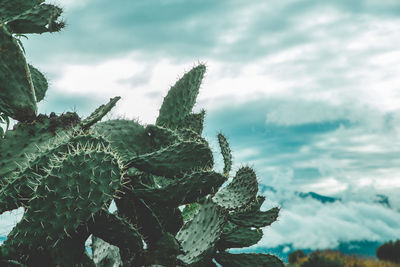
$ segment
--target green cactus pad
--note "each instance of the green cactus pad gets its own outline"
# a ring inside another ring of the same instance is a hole
[[[37,251],[34,253],[30,253],[30,255],[37,253],[37,252],[45,254],[49,259],[49,263],[47,264],[42,263],[43,255],[35,261],[37,262],[30,262],[30,256],[28,259],[27,266],[76,266],[95,267],[94,263],[87,253],[85,243],[88,238],[89,238],[90,234],[87,230],[87,225],[81,224],[75,232],[70,233],[70,236],[66,236],[58,242],[56,246],[51,248],[44,251]]]
[[[181,141],[181,139],[177,132],[167,128],[155,125],[150,124],[146,126],[145,130],[148,136],[150,137],[151,141],[152,148],[155,150],[171,145],[180,141]]]
[[[97,122],[101,120],[116,104],[116,103],[122,98],[118,96],[118,97],[111,98],[109,102],[106,104],[102,105],[95,110],[92,114],[83,120],[81,122],[81,127],[85,129],[87,129]]]
[[[71,148],[76,147],[83,149],[89,148],[91,149],[100,145],[104,147],[108,145],[107,141],[101,137],[90,134],[91,133],[80,134],[77,132],[65,137],[55,138],[61,140],[55,140],[53,145],[44,149],[40,149],[34,158],[30,160],[26,168],[20,171],[15,173],[10,177],[11,181],[3,186],[0,192],[0,212],[8,211],[28,204],[27,201],[32,198],[36,187],[40,182],[39,178],[43,177],[45,175],[51,160],[54,156],[58,156],[68,152]]]
[[[100,147],[94,150],[87,149],[83,150],[76,149],[52,161],[54,165],[49,171],[46,177],[41,178],[41,183],[35,191],[35,196],[29,201],[29,206],[22,219],[12,231],[2,247],[2,251],[17,251],[24,254],[24,250],[19,247],[29,250],[54,246],[63,238],[75,232],[79,225],[85,223],[96,213],[111,202],[116,190],[120,187],[122,177],[120,160],[112,152]]]
[[[94,125],[93,130],[101,135],[105,136],[113,147],[123,159],[129,159],[136,156],[141,154],[148,153],[151,149],[151,140],[146,132],[144,127],[136,122],[131,120],[108,120],[110,121],[101,122]]]
[[[174,235],[177,234],[183,225],[183,220],[181,212],[179,208],[177,207],[166,207],[162,205],[152,204],[150,204],[151,209],[152,209],[159,220],[164,230]]]
[[[182,247],[185,254],[178,256],[178,259],[189,265],[190,264],[195,264],[205,259],[214,248],[217,241],[222,233],[223,227],[226,221],[226,213],[210,200],[208,198],[202,205],[198,213],[194,217],[194,218],[183,226],[176,236]]]
[[[55,32],[60,31],[64,27],[64,23],[61,21],[57,21],[62,12],[62,9],[56,6],[48,4],[41,4],[35,6],[32,8],[25,11],[24,12],[13,17],[8,21],[7,26],[11,29],[13,33],[24,34],[30,33],[34,33]]]
[[[46,0],[14,0],[12,1],[1,1],[0,4],[0,22],[2,22],[10,20],[11,18],[28,10],[39,4],[44,2]]]
[[[49,142],[56,139],[56,135],[61,132],[67,130],[76,125],[80,118],[74,113],[67,113],[60,116],[53,116],[49,117],[43,116],[39,116],[33,123],[17,123],[12,130],[7,131],[6,137],[0,141],[0,179],[10,175],[13,171],[17,171],[19,168],[27,165],[29,159],[28,155],[32,157],[37,154],[48,145]]]
[[[157,216],[154,212],[144,201],[140,199],[135,196],[131,197],[131,202],[133,199],[135,210],[141,216],[137,216],[137,223],[140,229],[146,243],[150,245],[155,243],[160,239],[164,231],[164,230]],[[117,204],[118,206],[118,201]]]
[[[29,70],[24,56],[17,42],[7,30],[5,27],[0,25],[0,104],[0,110],[10,117],[20,121],[31,120],[36,116],[37,109],[35,93],[32,82],[30,78]]]
[[[28,64],[32,81],[34,87],[36,99],[37,102],[40,102],[45,96],[46,92],[48,88],[48,83],[45,77],[39,70],[32,66],[33,65]]]
[[[285,267],[282,261],[274,255],[257,253],[251,253],[233,254],[225,252],[220,252],[215,257],[216,261],[223,266],[236,267],[241,267],[245,266],[248,267],[262,267],[266,266],[271,267]]]
[[[212,171],[197,171],[186,175],[182,178],[174,180],[166,186],[161,188],[138,189],[134,191],[135,195],[147,201],[155,202],[159,204],[176,207],[180,205],[194,202],[207,195],[211,192],[215,192],[226,180],[226,178],[220,174]]]
[[[118,247],[121,249],[128,248],[134,251],[139,252],[143,249],[143,243],[141,235],[135,227],[122,218],[114,214],[109,213],[107,210],[101,210],[89,219],[88,226],[89,230],[94,236],[99,237],[110,244]]]
[[[209,143],[202,137],[194,131],[188,128],[179,128],[175,130],[179,135],[181,139],[187,141],[192,140],[190,141],[195,141],[207,144]]]
[[[258,190],[258,184],[256,175],[253,169],[249,167],[241,167],[237,172],[235,176],[231,182],[225,187],[218,191],[213,198],[213,201],[222,207],[229,210],[234,210],[243,209],[250,203],[256,199],[256,195]]]
[[[184,222],[185,223],[191,220],[194,216],[199,210],[201,206],[199,203],[193,203],[185,205],[185,207],[182,212],[182,214]]]
[[[97,267],[118,267],[122,266],[122,263],[118,247],[109,244],[101,239],[94,236],[92,238],[92,242],[93,260]]]
[[[144,256],[145,260],[145,266],[148,266],[153,263],[162,264],[165,266],[177,266],[177,256],[182,252],[179,244],[173,235],[165,231],[162,236],[151,248],[151,253],[150,251]]]
[[[262,239],[263,233],[261,229],[254,229],[238,226],[232,223],[227,223],[224,227],[220,240],[218,242],[217,246],[220,251],[224,250],[228,248],[238,248],[247,247],[256,244]]]
[[[219,144],[221,151],[222,157],[223,155],[224,167],[223,172],[225,176],[229,176],[229,172],[231,171],[232,163],[232,156],[228,141],[227,140],[225,136],[221,133],[220,132],[217,136]]]
[[[280,209],[275,207],[267,211],[252,211],[244,212],[230,216],[230,221],[238,225],[246,227],[257,227],[255,228],[265,227],[270,225],[277,220]]]
[[[212,168],[213,164],[213,156],[211,151],[207,144],[190,141],[182,141],[151,153],[140,155],[131,159],[127,165],[127,167],[134,167],[142,171],[170,178],[182,175],[189,171],[197,169],[208,168]]]
[[[199,113],[192,113],[187,115],[184,120],[180,125],[180,128],[187,128],[192,130],[201,136],[203,129],[205,115],[206,113],[204,109]]]
[[[207,195],[211,192],[216,192],[219,187],[226,181],[226,178],[218,173],[211,171],[197,171],[186,175],[182,178],[174,180],[167,186],[160,188],[140,189],[134,190],[135,195],[146,201],[150,201],[169,206],[176,207],[180,205],[194,202]]]
[[[206,70],[205,65],[200,64],[192,69],[187,73],[179,80],[176,83],[173,87],[171,87],[167,95],[164,99],[163,103],[160,109],[158,119],[157,117],[156,125],[162,126],[174,129],[180,126],[180,124],[184,121],[186,116],[190,114],[196,101],[197,96],[199,92],[200,85]]]

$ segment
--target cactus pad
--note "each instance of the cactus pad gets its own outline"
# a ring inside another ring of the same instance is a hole
[[[99,107],[91,114],[85,119],[81,121],[81,127],[85,129],[87,129],[97,122],[101,120],[116,104],[121,98],[122,97],[113,97],[115,98],[111,98],[109,102],[106,104]]]
[[[228,141],[227,140],[225,136],[221,133],[220,132],[217,136],[219,144],[223,158],[224,163],[224,167],[223,171],[224,175],[229,176],[229,172],[231,171],[232,163],[232,157],[231,152]]]
[[[115,246],[109,244],[101,239],[94,236],[92,238],[93,260],[97,267],[118,267],[122,266],[122,263],[121,258],[119,252],[119,248]]]
[[[197,96],[199,92],[200,85],[206,70],[206,67],[201,64],[191,70],[187,73],[179,80],[176,83],[173,87],[171,87],[167,95],[164,99],[163,103],[160,109],[158,119],[157,117],[156,125],[164,126],[170,128],[174,129],[178,127],[184,121],[186,116],[190,114],[196,101]]]
[[[205,114],[206,113],[204,109],[199,113],[192,113],[187,115],[184,120],[180,125],[180,128],[187,128],[192,130],[198,134],[201,135],[203,130],[203,126],[204,122]]]
[[[28,64],[31,77],[34,88],[36,99],[37,102],[40,102],[45,96],[46,92],[48,88],[48,83],[45,77],[39,70],[32,66],[33,65]]]
[[[6,30],[5,26],[0,24],[0,110],[10,117],[20,121],[31,120],[35,117],[37,110],[35,93],[32,82],[30,78],[29,70],[24,56],[15,38]]]
[[[159,204],[176,207],[180,205],[194,202],[207,195],[211,192],[215,192],[226,180],[226,178],[218,173],[210,171],[198,171],[186,175],[182,178],[171,181],[167,186],[159,188],[139,189],[134,191],[136,196],[147,201],[155,202]]]
[[[121,164],[118,158],[111,152],[99,147],[96,149],[74,150],[52,160],[53,164],[46,177],[42,178],[33,198],[29,201],[29,206],[22,219],[12,231],[2,247],[2,253],[24,253],[24,250],[34,250],[40,248],[55,246],[59,240],[75,232],[79,225],[84,223],[103,207],[109,205],[116,190],[121,186]]]
[[[226,213],[208,199],[202,205],[198,213],[194,217],[194,218],[183,226],[176,236],[182,247],[185,254],[177,256],[178,258],[187,264],[193,264],[203,260],[209,252],[213,250],[215,245],[221,234],[226,220]]]
[[[222,207],[229,210],[234,210],[246,208],[245,207],[254,200],[255,200],[258,189],[257,177],[253,169],[249,167],[241,167],[237,172],[235,176],[231,182],[224,188],[218,191],[213,198],[213,201]]]
[[[152,148],[155,150],[171,145],[180,141],[181,141],[181,139],[179,135],[174,131],[170,129],[163,127],[155,125],[150,124],[146,126],[145,130],[148,136],[150,137],[151,141]]]
[[[44,2],[46,0],[14,0],[12,1],[1,1],[0,4],[0,22],[2,22],[10,20],[11,18],[28,10],[39,4]]]
[[[51,140],[55,140],[57,133],[67,130],[76,125],[80,118],[74,113],[67,113],[60,116],[53,116],[49,117],[43,116],[38,116],[34,122],[30,123],[17,123],[12,130],[7,131],[6,137],[0,142],[0,180],[6,176],[10,175],[11,172],[18,170],[18,166],[23,167],[26,165],[29,159],[26,155],[34,155],[40,152],[41,148],[45,148]]]
[[[182,175],[191,170],[205,168],[212,168],[213,164],[213,156],[211,151],[207,144],[190,141],[182,141],[151,153],[140,155],[131,159],[127,165],[129,167],[134,167],[142,171],[149,172],[156,175],[161,175],[165,177],[173,177]]]
[[[93,130],[99,134],[104,136],[107,138],[111,145],[118,153],[122,158],[127,159],[136,156],[140,154],[148,153],[151,149],[151,141],[143,126],[134,121],[128,120],[108,120],[110,121],[101,122],[94,125]]]
[[[227,248],[238,248],[247,247],[256,244],[262,239],[263,233],[261,229],[254,229],[238,226],[232,223],[229,223],[224,226],[223,232],[217,246],[218,246],[219,250],[224,250]]]
[[[56,32],[65,26],[62,21],[57,21],[62,12],[62,9],[56,6],[48,4],[41,4],[33,7],[13,17],[8,21],[7,26],[15,33],[23,34],[32,33]]]

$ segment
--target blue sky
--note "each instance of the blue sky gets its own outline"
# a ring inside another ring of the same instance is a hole
[[[333,1],[255,1],[223,0],[219,1],[151,0],[141,1],[69,0],[51,2],[60,4],[65,9],[64,16],[68,26],[61,33],[30,36],[28,41],[23,39],[28,61],[46,74],[51,86],[46,98],[39,106],[39,111],[46,113],[76,110],[83,117],[115,95],[123,96],[110,117],[138,118],[142,123],[153,123],[158,114],[158,109],[167,90],[186,71],[199,62],[205,62],[208,69],[195,110],[205,108],[207,112],[205,134],[218,153],[215,134],[220,131],[227,135],[233,150],[236,169],[245,163],[255,167],[261,183],[275,187],[278,192],[268,194],[270,201],[264,206],[282,205],[282,213],[278,222],[266,229],[261,245],[272,246],[293,242],[298,248],[317,248],[332,247],[340,241],[360,240],[383,241],[400,237],[400,177],[400,4],[397,0]],[[312,199],[299,200],[294,192],[310,192],[339,197],[344,201],[324,205]],[[375,194],[384,194],[390,197],[391,209],[375,203]]]

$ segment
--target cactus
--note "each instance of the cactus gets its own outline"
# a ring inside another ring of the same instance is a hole
[[[30,121],[35,118],[37,111],[36,102],[39,102],[44,96],[47,86],[44,76],[34,67],[26,63],[22,45],[18,38],[18,34],[22,34],[52,32],[58,31],[64,27],[64,22],[58,20],[63,10],[55,5],[43,4],[44,0],[18,0],[16,1],[2,1],[0,4],[0,95],[0,110],[7,115],[17,120],[24,121]]]
[[[155,124],[144,125],[132,120],[101,120],[116,104],[121,97],[114,97],[83,120],[75,113],[40,115],[36,115],[36,103],[44,98],[48,87],[46,77],[33,66],[27,64],[17,34],[26,33],[38,33],[58,31],[64,24],[58,20],[62,10],[41,0],[16,0],[11,4],[7,1],[0,2],[0,46],[2,50],[0,68],[0,104],[1,124],[9,117],[19,121],[12,129],[2,133],[0,140],[0,213],[24,206],[23,218],[14,228],[0,248],[0,266],[216,266],[215,261],[224,266],[284,266],[276,256],[261,254],[229,254],[228,249],[250,246],[257,243],[262,237],[261,227],[268,226],[277,219],[279,209],[259,210],[265,197],[257,196],[258,186],[256,172],[248,166],[240,167],[231,180],[232,156],[227,139],[221,133],[217,136],[224,161],[223,173],[214,170],[213,154],[206,139],[201,136],[206,112],[193,113],[193,109],[206,68],[203,64],[196,65],[172,86],[164,100]],[[84,244],[91,234],[93,242],[93,256],[88,255]],[[109,209],[112,201],[117,205],[116,213],[110,213]]]

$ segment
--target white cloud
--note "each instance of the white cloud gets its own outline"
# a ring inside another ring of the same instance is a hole
[[[54,4],[68,9],[67,11],[67,13],[69,9],[78,8],[82,8],[88,4],[88,2],[93,1],[91,0],[47,0],[49,1],[45,1],[50,4]]]
[[[264,237],[256,246],[274,247],[279,245],[288,244],[292,244],[295,249],[314,249],[335,248],[340,242],[357,241],[363,241],[363,240],[384,242],[400,235],[400,214],[390,209],[378,204],[358,202],[338,202],[323,204],[315,200],[309,199],[296,199],[294,198],[282,208],[278,221],[271,226],[264,229]]]
[[[0,233],[0,237],[3,237],[7,235],[22,218],[23,214],[23,208],[20,208],[15,210],[2,213],[0,216],[0,229],[1,229]]]

